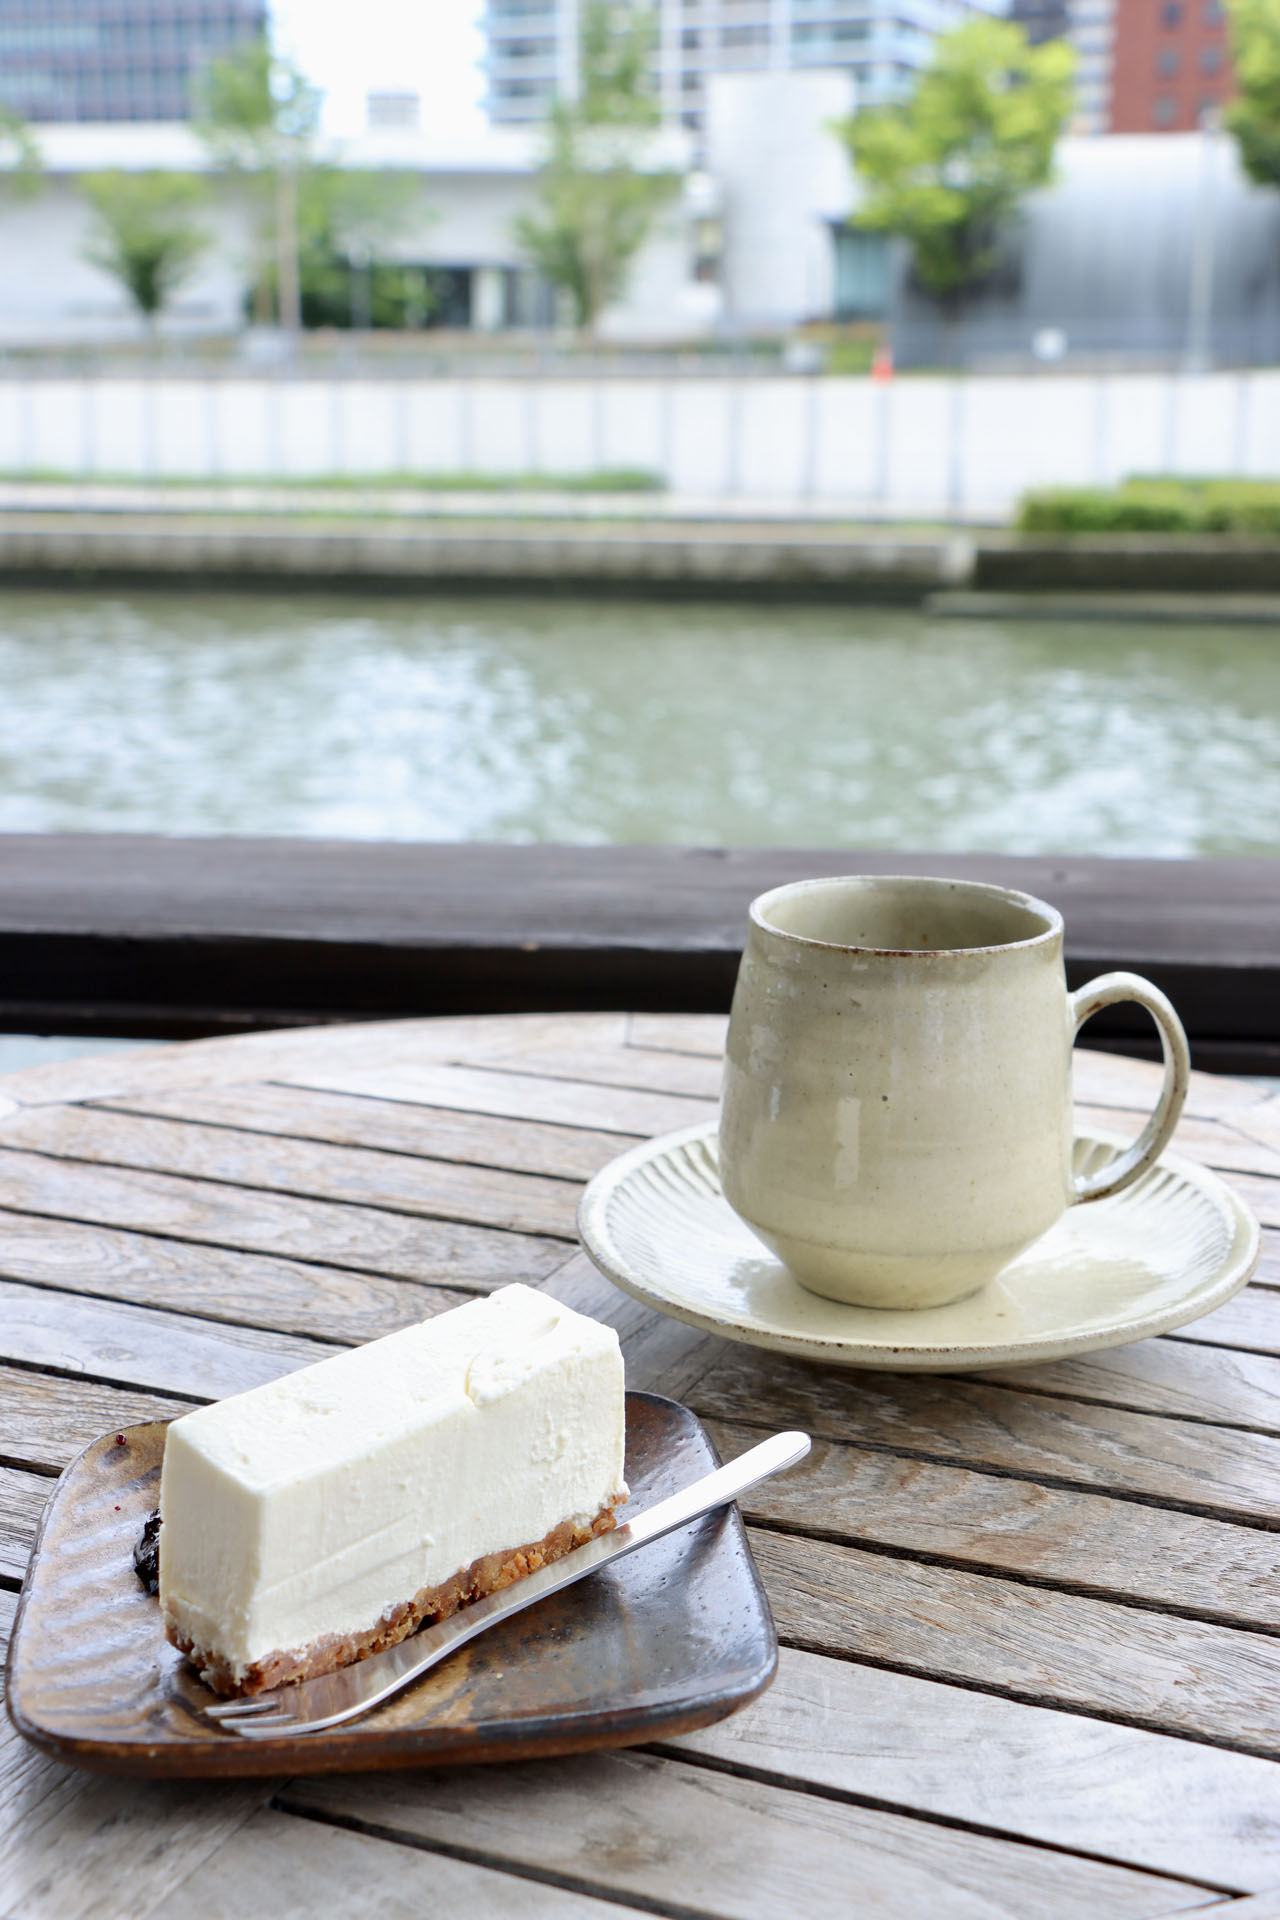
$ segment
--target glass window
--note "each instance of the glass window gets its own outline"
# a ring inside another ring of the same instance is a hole
[[[1168,29],[1174,29],[1181,25],[1183,10],[1181,0],[1167,0],[1162,9],[1162,17],[1164,26]]]
[[[887,236],[838,225],[834,230],[835,258],[835,310],[838,318],[880,317],[887,311],[890,291],[890,245]]]
[[[1165,48],[1158,51],[1157,62],[1157,72],[1163,78],[1171,78],[1177,75],[1179,64],[1179,55],[1176,48]]]
[[[1201,50],[1199,61],[1201,71],[1206,74],[1212,74],[1219,71],[1223,63],[1223,52],[1220,46],[1207,46]]]
[[[1157,127],[1166,127],[1172,124],[1176,115],[1176,106],[1174,100],[1168,96],[1161,96],[1155,101],[1152,114],[1153,122]]]

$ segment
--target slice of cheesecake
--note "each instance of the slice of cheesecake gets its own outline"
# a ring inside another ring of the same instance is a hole
[[[423,1323],[178,1419],[168,1430],[162,1475],[159,1577],[165,1632],[219,1693],[248,1693],[326,1672],[394,1644],[428,1620],[441,1618],[614,1527],[614,1507],[625,1498],[623,1365],[615,1332],[523,1286],[511,1285]]]

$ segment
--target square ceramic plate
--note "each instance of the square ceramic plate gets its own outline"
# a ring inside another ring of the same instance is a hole
[[[778,1643],[736,1506],[693,1523],[484,1633],[413,1687],[357,1723],[315,1735],[248,1742],[212,1729],[192,1710],[215,1699],[163,1637],[157,1600],[142,1589],[132,1566],[132,1548],[157,1500],[166,1424],[157,1422],[106,1435],[83,1452],[62,1475],[46,1510],[19,1606],[9,1657],[7,1707],[20,1733],[63,1761],[109,1773],[173,1777],[293,1774],[529,1758],[667,1737],[712,1723],[764,1690],[775,1672]],[[720,1464],[704,1429],[688,1410],[658,1395],[628,1393],[626,1470],[633,1510],[640,1511]]]

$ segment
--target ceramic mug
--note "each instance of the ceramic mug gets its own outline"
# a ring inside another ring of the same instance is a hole
[[[1190,1064],[1186,1036],[1166,995],[1134,974],[1107,973],[1072,995],[1066,988],[1061,914],[1031,896],[988,885],[911,877],[849,877],[806,881],[774,889],[754,901],[729,1026],[720,1130],[720,1174],[727,1201],[807,1288],[835,1300],[884,1308],[929,1307],[961,1298],[981,1287],[1057,1221],[1069,1205],[1120,1192],[1149,1167],[1172,1135],[1185,1099]],[[1080,1025],[1103,1006],[1129,999],[1149,1009],[1160,1031],[1166,1073],[1159,1102],[1138,1141],[1085,1179],[1072,1174],[1071,1049]]]

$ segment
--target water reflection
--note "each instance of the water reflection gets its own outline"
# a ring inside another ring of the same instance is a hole
[[[0,829],[259,833],[412,838],[832,845],[1165,855],[1280,851],[1280,654],[1267,630],[939,621],[907,612],[462,599],[397,600],[152,593],[107,598],[30,592],[0,599]]]

